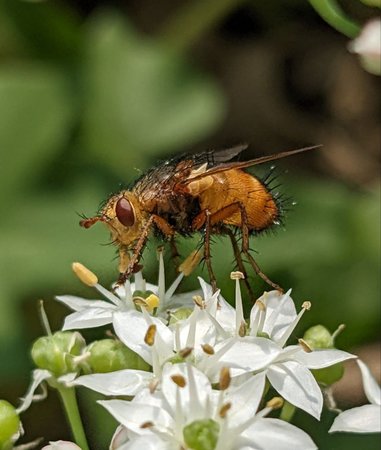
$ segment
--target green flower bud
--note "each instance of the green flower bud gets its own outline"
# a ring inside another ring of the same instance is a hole
[[[197,420],[184,427],[183,432],[184,440],[188,448],[195,450],[213,450],[216,448],[220,427],[218,423],[212,419],[205,419],[201,420]]]
[[[0,449],[7,448],[12,448],[12,443],[14,440],[13,438],[17,436],[20,429],[21,423],[18,415],[15,408],[6,400],[0,400]]]
[[[183,307],[185,308],[180,308],[173,312],[171,312],[169,323],[169,325],[172,325],[178,322],[178,321],[187,319],[191,314],[193,311],[193,309],[191,308]]]
[[[320,384],[330,385],[338,381],[343,377],[344,373],[344,365],[340,362],[329,367],[321,369],[315,369],[311,370],[311,371],[315,378],[317,382],[322,383]]]
[[[118,340],[110,339],[105,339],[96,341],[89,345],[88,348],[90,355],[87,362],[92,372],[97,373],[103,373],[126,369],[133,369],[149,371],[150,369],[150,365],[144,361],[141,357]]]
[[[59,331],[50,336],[44,336],[37,339],[32,346],[32,358],[37,367],[48,370],[54,374],[57,377],[67,373],[78,371],[78,364],[75,362],[74,357],[81,355],[86,345],[84,338],[77,332]]]
[[[303,340],[310,346],[312,350],[319,349],[326,349],[333,348],[334,344],[332,336],[328,329],[321,325],[317,325],[308,329],[303,336]]]

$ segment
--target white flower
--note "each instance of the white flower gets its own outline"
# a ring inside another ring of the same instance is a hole
[[[75,296],[70,295],[56,296],[57,300],[65,304],[75,312],[67,316],[64,323],[63,330],[80,329],[96,327],[108,324],[113,322],[114,313],[118,311],[123,311],[129,313],[134,313],[137,311],[133,298],[134,291],[152,291],[159,299],[159,303],[156,313],[165,316],[169,304],[178,306],[180,298],[184,305],[188,299],[188,304],[192,304],[192,295],[182,296],[173,296],[184,275],[182,271],[178,276],[169,289],[165,292],[164,260],[160,251],[159,258],[159,279],[158,286],[147,283],[143,278],[141,272],[135,274],[135,282],[131,284],[128,280],[124,286],[115,288],[115,293],[108,290],[99,284],[95,275],[88,271],[94,277],[94,281],[87,284],[93,287],[105,297],[109,301],[99,300],[90,300]],[[75,264],[83,269],[88,270],[78,263],[73,263],[74,270],[76,271]]]
[[[119,427],[113,442],[113,449],[126,450],[147,448],[148,449],[177,450],[181,448],[212,448],[216,450],[243,450],[248,448],[266,450],[274,449],[281,450],[289,449],[298,450],[307,450],[316,448],[309,436],[294,426],[280,420],[264,418],[274,407],[268,406],[257,413],[266,379],[262,373],[252,377],[240,386],[230,386],[227,371],[221,376],[220,391],[213,390],[210,382],[204,374],[189,364],[182,363],[174,365],[166,364],[163,373],[162,389],[152,394],[148,389],[143,391],[130,402],[121,400],[99,401],[125,428],[123,432]],[[120,447],[115,446],[118,439],[121,443]]]
[[[357,360],[357,362],[361,371],[364,389],[366,396],[370,403],[370,404],[350,409],[339,414],[335,419],[329,432],[339,432],[337,431],[364,433],[381,432],[381,390],[369,369],[361,360]]]
[[[377,18],[371,20],[365,24],[359,36],[348,45],[350,51],[359,55],[361,63],[364,69],[369,72],[376,75],[381,75],[381,18]]]
[[[277,291],[265,292],[257,301],[251,311],[248,327],[244,321],[241,293],[239,282],[240,276],[233,276],[236,281],[236,311],[222,299],[214,300],[214,310],[210,299],[208,311],[215,314],[215,318],[224,330],[241,337],[235,337],[242,345],[246,342],[262,344],[257,339],[267,340],[273,344],[272,350],[276,357],[269,359],[268,363],[261,369],[252,365],[249,354],[242,353],[242,360],[246,359],[246,371],[250,371],[250,365],[253,372],[263,370],[271,384],[284,399],[319,419],[323,404],[323,398],[320,388],[310,370],[324,368],[356,356],[345,352],[334,349],[306,351],[304,346],[296,345],[285,346],[287,341],[305,312],[310,306],[309,302],[304,303],[301,311],[297,314],[293,301],[290,296],[291,290],[283,295]],[[222,361],[229,364],[233,362],[223,356]],[[268,339],[257,337],[266,335]],[[247,334],[242,336],[247,328]],[[237,362],[237,354],[234,358]]]
[[[163,368],[167,362],[175,362],[188,360],[201,370],[213,382],[218,381],[219,372],[222,367],[227,365],[227,360],[232,368],[232,376],[238,376],[254,369],[258,370],[264,367],[277,357],[279,353],[278,347],[269,339],[261,338],[255,338],[242,340],[228,337],[224,340],[216,341],[217,332],[214,324],[209,314],[199,306],[195,306],[193,311],[188,318],[170,327],[166,326],[159,318],[153,317],[145,311],[141,313],[137,311],[129,312],[115,312],[113,322],[116,335],[124,344],[136,353],[152,367],[152,373],[138,370],[127,369],[108,373],[85,375],[77,378],[73,384],[84,386],[106,395],[135,395],[142,389],[153,383],[160,382]]]

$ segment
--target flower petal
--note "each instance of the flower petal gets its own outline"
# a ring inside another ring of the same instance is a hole
[[[293,322],[297,315],[294,303],[290,296],[291,290],[282,295],[279,291],[274,290],[269,292],[265,292],[258,300],[260,300],[266,305],[266,319],[264,323],[262,331],[266,332],[275,342],[283,333],[286,328]],[[251,311],[250,318],[250,324],[254,323],[256,314],[259,314],[259,309],[256,303]]]
[[[85,299],[80,297],[69,295],[64,295],[60,296],[56,296],[55,299],[66,305],[70,308],[75,311],[81,311],[90,308],[97,307],[95,308],[115,309],[115,305],[105,301],[101,300],[93,300]]]
[[[128,429],[140,435],[151,434],[149,427],[142,427],[143,424],[150,422],[159,427],[171,429],[174,425],[172,418],[163,407],[154,406],[147,404],[141,404],[134,402],[130,402],[122,400],[108,400],[104,401],[98,401],[98,403],[108,410],[111,415],[120,423]]]
[[[221,353],[219,360],[223,365],[227,365],[233,368],[240,368],[244,370],[239,371],[239,373],[260,370],[272,362],[279,354],[281,350],[278,346],[269,339],[258,337],[252,337],[248,336],[244,338],[232,338],[223,342],[215,347],[216,354]],[[226,352],[223,352],[223,347],[231,342],[232,339],[234,342]]]
[[[250,417],[254,416],[262,399],[262,395],[264,390],[266,375],[264,371],[254,376],[251,376],[247,381],[236,387],[235,386],[228,389],[225,396],[225,403],[230,402],[232,406],[229,412],[229,426],[238,426]]]
[[[153,378],[153,373],[144,371],[127,369],[106,373],[99,373],[81,376],[76,379],[73,384],[83,386],[105,395],[110,395],[117,396],[124,395],[131,396],[135,395],[143,388],[148,385],[149,381]]]
[[[170,441],[166,441],[162,440],[159,436],[155,435],[149,436],[143,436],[133,439],[125,444],[120,448],[116,450],[143,450],[141,449],[148,450],[178,450],[178,445]]]
[[[317,447],[309,436],[303,431],[295,426],[288,423],[282,420],[271,418],[257,418],[253,425],[248,428],[243,432],[242,436],[251,440],[252,444],[252,448],[264,450],[315,450]]]
[[[22,400],[21,404],[19,408],[17,408],[17,413],[19,414],[27,410],[33,401],[36,400],[34,393],[39,385],[46,379],[51,378],[52,374],[48,370],[36,369],[33,372],[32,384],[31,383],[25,396]],[[45,394],[42,398],[38,397],[39,400],[47,396]]]
[[[115,332],[121,341],[128,347],[143,358],[148,364],[152,365],[152,348],[145,343],[144,339],[149,326],[153,323],[156,327],[156,338],[160,345],[157,345],[161,362],[173,355],[173,335],[169,328],[158,319],[151,316],[147,320],[141,312],[131,310],[122,312],[120,311],[114,313],[113,322]]]
[[[357,356],[344,351],[333,349],[319,350],[315,350],[311,352],[307,352],[303,350],[294,354],[294,359],[310,369],[318,369],[328,367],[332,365],[352,358],[356,358]]]
[[[102,326],[112,322],[113,313],[114,309],[97,308],[93,307],[78,311],[73,313],[67,316],[66,316],[62,330],[81,329],[90,328]]]
[[[381,406],[377,405],[364,405],[362,406],[350,409],[339,414],[335,419],[332,426],[329,431],[330,433],[340,431],[349,432],[366,433],[381,432]]]
[[[357,362],[361,371],[363,382],[364,390],[367,397],[370,403],[377,405],[381,405],[381,391],[380,387],[368,368],[361,360],[357,360]]]
[[[287,362],[272,364],[269,368],[267,372],[268,379],[272,385],[284,399],[288,401],[292,404],[304,410],[319,420],[323,404],[323,399],[321,391],[315,379],[311,373],[307,368],[295,361],[285,361]]]

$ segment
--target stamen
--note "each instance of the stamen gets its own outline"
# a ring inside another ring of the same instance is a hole
[[[203,351],[208,355],[213,355],[215,353],[213,347],[211,345],[207,344],[202,344],[201,346]]]
[[[72,265],[72,269],[75,274],[85,285],[96,288],[102,295],[113,303],[117,306],[121,306],[122,303],[120,299],[102,286],[98,283],[98,279],[96,275],[88,269],[82,264],[78,262],[74,262]]]
[[[166,301],[171,298],[182,280],[184,276],[184,274],[182,273],[180,273],[168,289],[165,294],[165,301]]]
[[[149,346],[153,346],[154,345],[157,328],[155,324],[151,324],[148,328],[146,334],[144,338],[144,342]]]
[[[93,287],[98,284],[98,279],[96,275],[82,264],[78,262],[74,262],[73,264],[72,262],[72,269],[75,274],[80,280],[83,283],[88,286]]]
[[[43,327],[45,329],[47,336],[51,337],[52,335],[51,327],[50,326],[46,312],[44,308],[44,304],[43,300],[41,300],[39,301],[40,315]]]
[[[247,332],[247,326],[245,321],[242,321],[238,331],[238,335],[241,337],[242,337],[246,336]]]
[[[147,308],[151,313],[155,308],[157,308],[158,307],[160,302],[159,297],[154,294],[150,294],[145,300]]]
[[[165,292],[165,276],[164,263],[163,254],[164,250],[163,246],[161,246],[157,248],[157,252],[159,261],[159,266],[158,287],[158,295],[160,300],[164,302]]]
[[[230,386],[231,380],[230,371],[228,367],[223,367],[220,372],[219,383],[219,387],[221,391],[225,390]]]
[[[298,341],[303,350],[308,353],[311,353],[313,350],[310,346],[304,339],[300,338]]]
[[[194,348],[188,347],[185,348],[179,351],[179,356],[184,359],[186,358],[192,353],[193,349]]]
[[[151,380],[148,386],[149,390],[149,391],[152,395],[156,390],[159,384],[159,379],[154,379],[152,380]]]
[[[194,302],[200,309],[204,309],[204,302],[201,296],[200,295],[196,295],[192,297],[192,298]]]
[[[311,307],[311,302],[306,301],[302,304],[302,308],[301,310],[295,319],[289,325],[286,329],[282,336],[280,338],[277,343],[282,347],[285,345],[288,339],[291,335],[298,323],[302,317],[305,311],[310,309]]]
[[[273,398],[269,400],[266,404],[267,409],[268,408],[270,408],[273,410],[282,408],[284,403],[284,399],[280,397],[273,397]]]
[[[140,428],[143,429],[152,428],[154,425],[154,423],[150,421],[147,421],[140,425]]]
[[[197,320],[200,310],[198,309],[194,309],[194,310],[189,318],[189,329],[187,338],[186,343],[186,347],[189,347],[194,348],[195,344]]]
[[[203,254],[204,253],[199,250],[195,250],[190,253],[190,254],[180,265],[178,269],[178,271],[183,273],[183,275],[188,276],[192,273],[194,269],[198,266],[202,258]]]
[[[340,324],[338,327],[333,333],[331,337],[332,341],[333,344],[336,338],[346,327],[346,325],[344,324]]]
[[[199,409],[200,401],[197,389],[196,381],[194,377],[194,373],[191,369],[191,368],[190,364],[187,364],[188,381],[189,385],[189,408],[190,412],[189,417],[191,421],[196,415],[197,417],[197,412]]]
[[[180,374],[175,374],[171,376],[172,381],[179,387],[182,388],[184,388],[186,385],[187,384],[185,378]]]
[[[226,417],[227,413],[231,408],[232,404],[229,402],[227,403],[226,403],[220,408],[219,412],[219,416],[224,419]]]
[[[242,299],[239,280],[244,278],[244,276],[242,272],[236,271],[238,272],[231,272],[230,277],[231,279],[236,281],[235,291],[235,295],[236,317],[236,334],[239,335],[239,333],[242,322],[244,322],[243,308]]]
[[[146,291],[146,284],[141,271],[140,271],[136,273],[135,273],[134,277],[135,285],[135,290],[144,291]]]

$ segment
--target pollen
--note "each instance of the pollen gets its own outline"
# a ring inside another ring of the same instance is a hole
[[[238,280],[243,279],[245,278],[243,273],[239,271],[233,271],[232,273],[231,271],[230,278],[233,280]]]
[[[192,353],[193,349],[192,347],[187,347],[185,348],[180,350],[179,352],[179,356],[185,359],[186,358]]]
[[[74,262],[73,264],[72,262],[72,269],[73,271],[80,280],[83,283],[88,286],[92,287],[98,284],[98,279],[96,275],[82,264],[78,262]]]
[[[231,409],[231,405],[232,406],[230,402],[226,403],[220,408],[219,415],[221,418],[225,418],[227,414],[227,412]]]
[[[299,344],[305,352],[310,353],[314,350],[311,347],[304,339],[300,338],[301,339],[298,339]]]
[[[156,325],[152,324],[148,327],[146,334],[144,338],[144,342],[149,346],[153,346],[154,344],[156,333]]]
[[[281,397],[274,397],[267,402],[266,407],[268,407],[274,409],[279,409],[283,407],[284,401]]]
[[[186,386],[186,381],[184,377],[180,374],[174,375],[172,375],[171,378],[172,380],[178,387],[183,388]]]
[[[210,344],[203,344],[201,347],[205,354],[209,355],[213,355],[215,352],[213,348]]]
[[[231,380],[230,371],[228,367],[223,367],[220,372],[219,385],[220,390],[225,390],[229,387]]]
[[[304,303],[303,301],[302,308],[309,311],[310,310],[312,305],[310,301],[305,301]]]

